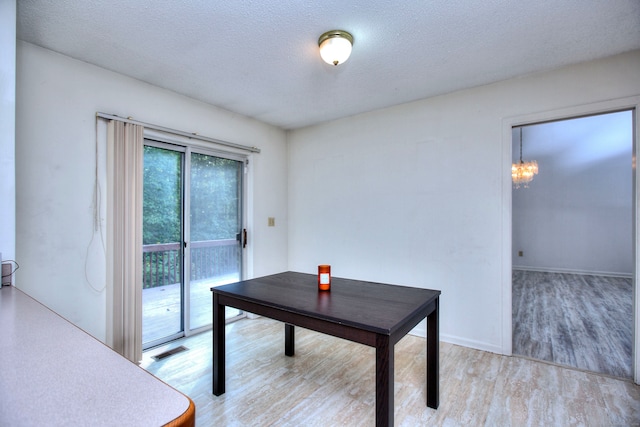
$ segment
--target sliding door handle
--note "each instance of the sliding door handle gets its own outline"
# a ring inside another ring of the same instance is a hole
[[[236,234],[236,239],[242,246],[242,248],[246,248],[247,242],[247,230],[246,228],[241,231],[241,232]]]

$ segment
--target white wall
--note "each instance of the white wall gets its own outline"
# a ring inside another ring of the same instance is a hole
[[[259,147],[263,151],[250,157],[249,231],[250,275],[261,275],[287,270],[287,205],[286,138],[284,132],[276,128],[138,81],[20,41],[17,52],[16,168],[17,172],[17,259],[21,266],[16,278],[17,286],[97,338],[105,341],[106,328],[105,261],[99,237],[93,234],[93,200],[96,140],[96,111],[133,117],[137,120],[241,144]],[[267,228],[268,216],[276,216],[276,228]],[[104,157],[100,156],[100,169],[104,170]],[[106,188],[102,188],[102,200],[106,198]],[[106,219],[101,217],[102,226],[106,227]]]
[[[0,252],[5,260],[15,260],[15,124],[15,114],[16,104],[15,95],[16,73],[16,0],[1,0],[0,5]]]
[[[287,269],[314,273],[319,263],[331,263],[333,275],[441,289],[441,333],[444,340],[500,353],[512,339],[505,332],[503,311],[512,302],[503,296],[504,271],[510,269],[510,236],[504,236],[504,212],[512,208],[503,203],[503,192],[507,185],[511,156],[503,156],[504,119],[640,94],[640,51],[402,105],[287,133],[288,145],[281,130],[25,43],[18,43],[16,135],[17,227],[16,259],[22,264],[17,276],[18,286],[101,340],[105,335],[105,294],[93,290],[85,278],[85,259],[93,235],[92,212],[96,111],[132,116],[139,120],[261,148],[263,153],[252,156],[250,220],[252,267],[254,277]],[[99,248],[90,247],[89,271],[101,270]],[[267,227],[268,216],[276,216],[276,228]]]
[[[503,191],[510,191],[510,157],[503,154],[505,118],[640,94],[640,50],[627,54],[419,101],[290,132],[289,139],[289,269],[313,273],[319,263],[330,263],[335,276],[372,280],[441,290],[441,338],[447,341],[496,352],[510,352],[510,327],[505,326],[504,313],[511,310],[510,292],[503,289],[503,283],[510,282],[510,255],[511,235],[505,236],[504,217],[510,218],[510,202],[505,206]],[[424,333],[424,324],[414,332]]]
[[[513,189],[513,265],[517,268],[547,271],[563,271],[583,273],[631,276],[633,271],[632,222],[632,159],[633,119],[631,111],[618,112],[527,126],[523,128],[523,157],[525,161],[535,159],[538,163],[540,171],[527,188]],[[519,161],[519,130],[514,128],[513,162]]]

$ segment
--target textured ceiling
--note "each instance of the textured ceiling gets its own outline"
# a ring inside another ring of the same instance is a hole
[[[337,0],[309,1],[293,0],[229,1],[123,0],[18,0],[17,38],[277,126],[288,130],[402,103],[640,48],[640,0],[425,0],[421,1]],[[317,38],[330,29],[345,29],[355,36],[352,57],[338,68],[326,64],[318,57]]]

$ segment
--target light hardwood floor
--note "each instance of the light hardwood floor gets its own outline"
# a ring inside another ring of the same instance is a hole
[[[142,367],[191,397],[196,405],[197,426],[371,426],[375,424],[375,354],[372,348],[296,327],[296,356],[291,358],[284,355],[284,325],[266,318],[241,320],[227,325],[227,370],[226,393],[218,397],[211,394],[211,332],[203,333],[145,353]],[[440,406],[437,411],[426,407],[425,382],[425,338],[408,335],[395,346],[395,426],[522,426],[526,425],[555,426],[584,425],[589,426],[640,425],[640,387],[627,381],[516,357],[507,357],[445,343],[440,343]],[[160,361],[152,360],[153,355],[182,344],[189,349]]]
[[[632,355],[633,309],[632,282],[630,278],[626,278],[513,270],[513,353],[537,359],[629,379],[632,379]]]

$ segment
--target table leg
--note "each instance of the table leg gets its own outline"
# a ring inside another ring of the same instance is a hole
[[[391,427],[394,423],[394,347],[390,342],[390,336],[379,334],[376,337],[376,427]]]
[[[285,323],[285,356],[294,356],[295,352],[295,332],[294,325],[288,324]]]
[[[217,396],[225,393],[225,306],[219,304],[219,295],[213,292],[213,378],[213,394]]]
[[[427,406],[436,410],[439,405],[439,298],[435,299],[435,310],[427,316],[426,365]]]

